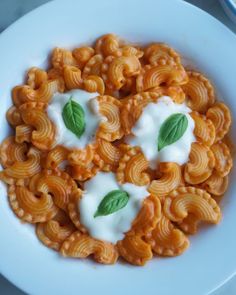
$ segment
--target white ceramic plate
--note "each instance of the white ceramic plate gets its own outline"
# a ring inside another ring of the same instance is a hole
[[[211,78],[217,89],[218,95],[229,104],[234,117],[236,117],[235,85],[236,69],[236,38],[226,27],[204,12],[182,1],[172,0],[150,0],[88,1],[68,0],[66,1],[54,1],[32,12],[13,25],[0,36],[0,82],[1,98],[0,119],[0,137],[1,141],[8,134],[9,128],[4,118],[6,110],[10,105],[10,90],[16,84],[20,84],[26,69],[31,66],[44,66],[49,52],[54,46],[71,47],[88,42],[107,32],[113,32],[131,40],[140,42],[165,41],[182,53],[188,63],[193,64]],[[191,238],[191,248],[183,255],[176,258],[164,259],[158,258],[154,259],[144,267],[136,267],[121,263],[114,266],[101,266],[88,261],[61,258],[58,254],[48,249],[39,243],[31,226],[23,224],[15,218],[8,206],[5,187],[1,185],[0,212],[0,271],[12,282],[30,294],[70,295],[75,294],[117,295],[122,293],[129,294],[184,294],[198,295],[207,294],[221,285],[236,272],[236,240],[235,236],[236,216],[236,187],[234,170],[231,176],[231,184],[223,205],[224,218],[219,226],[210,226],[203,229],[195,236]],[[235,124],[232,137],[236,138]]]

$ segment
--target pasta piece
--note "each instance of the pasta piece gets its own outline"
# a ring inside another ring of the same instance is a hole
[[[217,173],[220,177],[224,177],[229,174],[230,171],[233,165],[233,162],[230,151],[228,147],[225,143],[221,142],[218,142],[211,147],[211,149],[214,155],[215,159],[215,165],[214,169],[215,169]]]
[[[167,45],[163,43],[155,43],[146,47],[144,56],[146,61],[153,66],[160,65],[180,66],[181,64],[181,60],[179,54],[170,47]]]
[[[43,223],[38,223],[36,226],[36,234],[39,239],[42,243],[48,247],[58,251],[61,247],[66,238],[67,238],[76,230],[74,226],[68,217],[60,211],[59,210],[59,214],[56,215],[53,219]]]
[[[196,234],[198,225],[200,221],[198,217],[193,214],[189,213],[187,217],[183,219],[183,221],[177,224],[180,229],[187,234],[192,234],[190,235]]]
[[[101,68],[103,61],[103,59],[102,55],[98,54],[97,54],[93,56],[92,56],[85,65],[83,69],[82,75],[83,79],[87,78],[90,75],[95,75],[100,76],[101,72]]]
[[[33,89],[38,89],[42,84],[46,82],[48,78],[47,73],[47,72],[41,69],[36,67],[31,67],[33,68],[30,68],[27,74],[27,85],[28,85]]]
[[[95,50],[96,54],[100,54],[104,56],[104,57],[112,55],[116,55],[119,50],[120,45],[120,41],[116,35],[112,34],[108,34],[99,38],[96,42],[95,46]]]
[[[146,172],[148,168],[148,164],[149,164],[139,147],[131,147],[131,148],[127,150],[121,158],[119,164],[116,175],[118,182],[123,183],[128,182],[141,186],[148,185],[150,182],[150,175]]]
[[[156,66],[152,66],[147,65],[143,69],[140,74],[137,78],[136,82],[136,86],[137,92],[148,91],[152,91],[152,88],[163,86],[163,85],[168,86],[174,86],[183,85],[187,83],[188,79],[188,77],[183,67],[177,69],[168,65]]]
[[[55,48],[52,53],[51,61],[54,68],[62,70],[64,66],[75,66],[77,65],[77,61],[76,60],[73,56],[71,51],[65,49],[59,48]]]
[[[175,227],[170,220],[163,215],[162,216],[160,220],[157,224],[154,230],[146,234],[146,241],[150,244],[154,253],[161,256],[176,256],[181,254],[188,248],[190,243],[188,239],[183,232]]]
[[[120,51],[119,51],[117,56],[135,56],[140,59],[144,54],[144,52],[139,48],[129,45],[124,45],[121,49],[120,47]]]
[[[98,53],[104,56],[104,57],[111,56],[119,57],[122,56],[135,56],[139,58],[143,57],[143,52],[139,49],[133,46],[129,45],[123,45],[121,41],[116,35],[112,34],[108,34],[99,38],[96,42],[95,49],[96,53]]]
[[[121,119],[122,129],[124,130],[125,134],[126,135],[130,134],[132,128],[142,113],[143,108],[149,103],[152,102],[156,102],[159,97],[163,95],[161,89],[160,92],[145,92],[139,93],[133,96],[126,100],[121,107],[121,116],[120,114]]]
[[[31,181],[30,187],[32,191],[40,194],[47,195],[52,195],[53,199],[56,206],[66,211],[69,202],[72,194],[77,190],[77,186],[74,180],[66,173],[59,170],[43,170],[40,174],[35,176]]]
[[[184,176],[185,181],[191,184],[199,184],[205,181],[212,173],[213,169],[215,165],[215,158],[213,153],[208,146],[202,144],[197,142],[193,142],[195,143],[192,143],[191,150],[189,158],[189,162],[185,165]]]
[[[183,89],[186,94],[187,98],[187,105],[194,111],[196,111],[202,113],[206,113],[207,109],[213,105],[215,101],[215,96],[214,89],[212,85],[208,79],[198,72],[188,71],[187,73],[189,77],[189,80],[187,84],[183,85]]]
[[[43,194],[39,197],[33,194],[27,187],[21,186],[10,185],[8,190],[9,202],[12,209],[15,214],[22,220],[31,223],[45,222],[53,218],[57,214],[58,210],[54,204],[50,195]]]
[[[118,94],[118,98],[122,99],[123,98],[127,98],[127,96],[134,95],[136,94],[136,77],[129,77],[131,78],[127,78],[125,83],[119,90]]]
[[[101,241],[94,239],[86,234],[83,234],[77,231],[78,232],[73,233],[70,237],[65,240],[60,250],[61,254],[65,257],[84,258],[89,257],[87,256],[93,255],[94,260],[99,263],[106,264],[114,264],[118,258],[118,254],[116,248],[113,244],[107,242]]]
[[[109,56],[104,60],[104,62],[101,69],[102,71],[102,77],[107,87],[106,88],[119,90],[121,87],[125,85],[127,77],[128,78],[133,77],[138,75],[141,69],[141,65],[138,58],[135,56],[123,56],[119,57]]]
[[[80,165],[72,165],[68,166],[68,171],[72,178],[78,181],[85,181],[91,178],[96,175],[100,168],[92,163],[91,162],[88,166]]]
[[[31,142],[32,133],[34,129],[33,128],[31,125],[26,124],[22,124],[17,126],[16,125],[15,134],[15,141],[18,143],[29,142],[27,143]]]
[[[123,132],[120,119],[120,114],[121,102],[115,98],[110,96],[105,95],[103,96],[98,96],[97,99],[99,103],[99,111],[106,119],[106,121],[101,122],[97,131],[97,136],[104,139],[108,141],[113,141],[119,139],[123,136]]]
[[[69,152],[65,147],[61,146],[56,146],[55,148],[50,151],[47,155],[45,162],[45,168],[50,169],[55,169],[59,167],[60,169],[60,165],[67,161]]]
[[[83,82],[83,87],[86,91],[94,93],[97,92],[101,95],[103,95],[105,91],[105,86],[103,81],[101,77],[94,75],[89,75],[91,76],[87,76],[87,77]]]
[[[180,104],[184,102],[186,98],[186,96],[182,88],[180,87],[182,86],[170,86],[165,89],[164,90],[164,95],[170,96],[175,103],[179,103]],[[158,88],[157,90],[159,90]]]
[[[48,79],[51,80],[62,80],[64,79],[63,74],[63,69],[61,68],[62,69],[58,68],[52,68],[50,69],[49,69],[47,73],[48,75]]]
[[[76,149],[68,153],[68,160],[72,166],[73,165],[88,166],[92,161],[94,157],[94,153],[96,146],[95,144],[89,144],[83,149]]]
[[[210,193],[216,196],[222,196],[226,191],[227,190],[229,181],[228,176],[222,177],[217,174],[219,173],[214,172],[213,173],[201,186],[204,189]]]
[[[92,47],[87,47],[89,46],[85,47],[75,48],[72,52],[72,54],[76,60],[77,63],[80,69],[82,69],[84,66],[90,59],[94,55],[95,51]]]
[[[140,236],[132,235],[126,235],[124,239],[118,242],[117,245],[119,253],[125,260],[134,265],[142,266],[145,265],[148,260],[152,259],[152,253],[151,246],[144,241]]]
[[[15,162],[22,162],[26,160],[26,154],[28,150],[27,145],[24,143],[21,144],[16,142],[14,136],[9,136],[11,137],[7,137],[1,144],[0,149],[0,157],[1,163],[3,167],[8,167],[12,166]]]
[[[45,111],[46,105],[42,103],[30,102],[28,103],[21,105],[20,109],[21,115],[25,123],[30,125],[34,127],[35,130],[32,132],[31,139],[32,143],[38,148],[42,150],[49,150],[52,146],[54,142],[55,136],[55,128],[53,124],[49,119]]]
[[[87,233],[87,229],[84,227],[80,221],[79,203],[80,200],[82,196],[82,190],[79,190],[79,189],[73,193],[68,205],[68,213],[71,220],[75,226],[79,231],[83,233]]]
[[[142,207],[139,213],[135,219],[132,223],[132,227],[131,229],[126,235],[144,236],[145,235],[149,232],[153,230],[160,219],[161,217],[161,204],[159,198],[158,198],[151,195],[150,196],[145,199],[144,199]]]
[[[210,119],[213,123],[215,127],[216,131],[216,133],[215,142],[216,142],[222,139],[228,133],[231,123],[232,119],[231,118],[231,114],[229,109],[225,104],[221,102],[217,102],[210,108],[208,110],[206,115],[208,119]]]
[[[200,114],[196,112],[192,112],[190,116],[194,119],[195,125],[194,133],[198,141],[199,141],[208,146],[210,146],[214,143],[216,135],[216,132],[215,127],[211,120],[206,118],[205,116]]]
[[[204,190],[193,187],[182,187],[173,191],[166,197],[164,205],[164,213],[166,217],[175,222],[180,222],[184,220],[190,213],[196,216],[199,221],[204,221],[209,223],[218,224],[221,218],[221,212],[219,207],[213,198]]]
[[[49,80],[43,83],[39,88],[35,90],[33,89],[29,86],[18,86],[13,89],[13,99],[15,106],[19,106],[24,103],[29,102],[37,102],[46,103],[50,102],[51,99],[54,93],[59,92],[63,92],[64,90],[64,82],[60,79],[57,79],[53,80]]]
[[[27,159],[24,161],[15,161],[14,164],[8,167],[3,171],[1,173],[0,177],[1,179],[9,184],[14,184],[14,180],[24,179],[28,179],[41,170],[40,161],[40,152],[36,149],[32,147],[28,151],[27,155]]]
[[[81,75],[81,70],[78,68],[74,66],[64,66],[63,71],[63,75],[65,82],[66,87],[68,90],[81,88],[82,86],[83,81]]]
[[[14,106],[11,106],[8,110],[6,114],[6,117],[8,122],[11,126],[15,127],[23,123],[23,121],[21,117],[20,112],[18,108]]]
[[[121,149],[113,144],[103,139],[98,138],[97,141],[97,146],[93,160],[93,161],[101,170],[106,171],[115,171],[119,164],[119,161],[123,153],[122,149]]]
[[[161,174],[161,176],[159,179],[155,180],[152,181],[148,189],[148,190],[151,194],[156,196],[160,198],[163,202],[165,198],[170,192],[178,187],[183,184],[182,174],[181,167],[176,163],[171,163],[173,162],[164,163],[164,162],[159,164],[159,170]]]

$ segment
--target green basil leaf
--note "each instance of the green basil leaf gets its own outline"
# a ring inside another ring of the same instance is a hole
[[[71,97],[64,107],[62,113],[63,120],[65,124],[65,126],[79,138],[81,137],[85,130],[85,114],[83,109],[80,104],[73,100],[72,101],[72,97]]]
[[[113,190],[106,195],[100,203],[97,210],[94,215],[94,218],[100,216],[104,216],[109,215],[121,209],[127,205],[129,198],[129,196],[127,192],[120,190]]]
[[[188,120],[185,114],[179,113],[177,113],[170,116],[165,120],[161,126],[158,138],[158,151],[162,150],[164,147],[172,144],[182,137],[186,130],[188,125]]]

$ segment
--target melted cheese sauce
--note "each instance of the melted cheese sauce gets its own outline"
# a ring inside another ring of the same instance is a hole
[[[194,121],[189,114],[192,110],[184,104],[178,104],[173,102],[171,98],[167,96],[163,96],[155,103],[149,103],[144,109],[142,114],[132,129],[133,136],[128,137],[126,141],[129,144],[133,146],[140,146],[143,152],[146,157],[150,162],[150,168],[156,169],[157,163],[164,162],[175,162],[181,165],[188,161],[189,155],[191,148],[191,144],[196,140],[193,132],[195,125]],[[158,138],[160,129],[162,124],[168,117],[175,113],[181,113],[186,115],[188,122],[188,126],[185,132],[181,138],[174,143],[165,147],[160,151],[158,153]]]
[[[62,145],[68,148],[76,148],[80,149],[84,148],[89,143],[93,141],[98,127],[101,121],[105,121],[107,119],[99,114],[99,107],[98,102],[95,97],[99,95],[98,93],[91,93],[81,90],[73,90],[66,93],[58,93],[54,94],[52,100],[47,109],[47,113],[49,118],[53,122],[56,127],[56,145]],[[85,131],[79,139],[74,133],[67,129],[63,120],[62,113],[65,104],[69,101],[70,97],[81,105],[84,111],[85,115],[85,122],[86,124]]]
[[[123,184],[121,185],[117,183],[114,173],[109,173],[99,172],[95,177],[85,183],[83,197],[78,203],[78,207],[80,214],[80,221],[87,229],[91,236],[97,239],[114,243],[124,238],[124,233],[130,229],[133,221],[141,208],[143,200],[149,195],[146,186],[139,186],[129,183]],[[100,203],[107,193],[113,190],[117,190],[118,189],[126,191],[129,195],[129,201],[125,207],[107,216],[99,216],[94,219],[94,215]]]

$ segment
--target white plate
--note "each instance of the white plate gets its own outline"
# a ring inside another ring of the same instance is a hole
[[[88,42],[107,32],[114,32],[130,40],[141,42],[160,41],[166,42],[182,53],[189,63],[194,64],[211,78],[217,89],[219,97],[223,97],[230,106],[235,118],[236,116],[235,83],[236,71],[236,38],[226,27],[204,12],[184,2],[175,0],[152,0],[86,1],[69,0],[52,2],[27,15],[12,26],[0,36],[0,81],[1,99],[0,118],[4,118],[6,110],[10,105],[10,91],[13,86],[22,82],[23,75],[28,67],[45,65],[47,55],[54,46],[71,47]],[[231,183],[223,207],[224,218],[220,226],[210,226],[203,229],[195,236],[191,238],[191,248],[183,255],[176,258],[155,258],[143,268],[121,264],[113,266],[101,266],[88,261],[61,258],[58,254],[41,245],[30,226],[23,224],[16,219],[8,206],[5,188],[1,186],[0,213],[0,271],[11,281],[30,294],[50,294],[65,295],[76,294],[117,295],[122,293],[129,294],[184,294],[198,295],[207,294],[222,284],[234,274],[236,269],[236,240],[235,236],[236,216],[236,187],[235,170],[231,176]],[[5,119],[1,119],[0,128],[1,141],[8,133],[9,129]],[[232,135],[236,138],[235,125]]]

